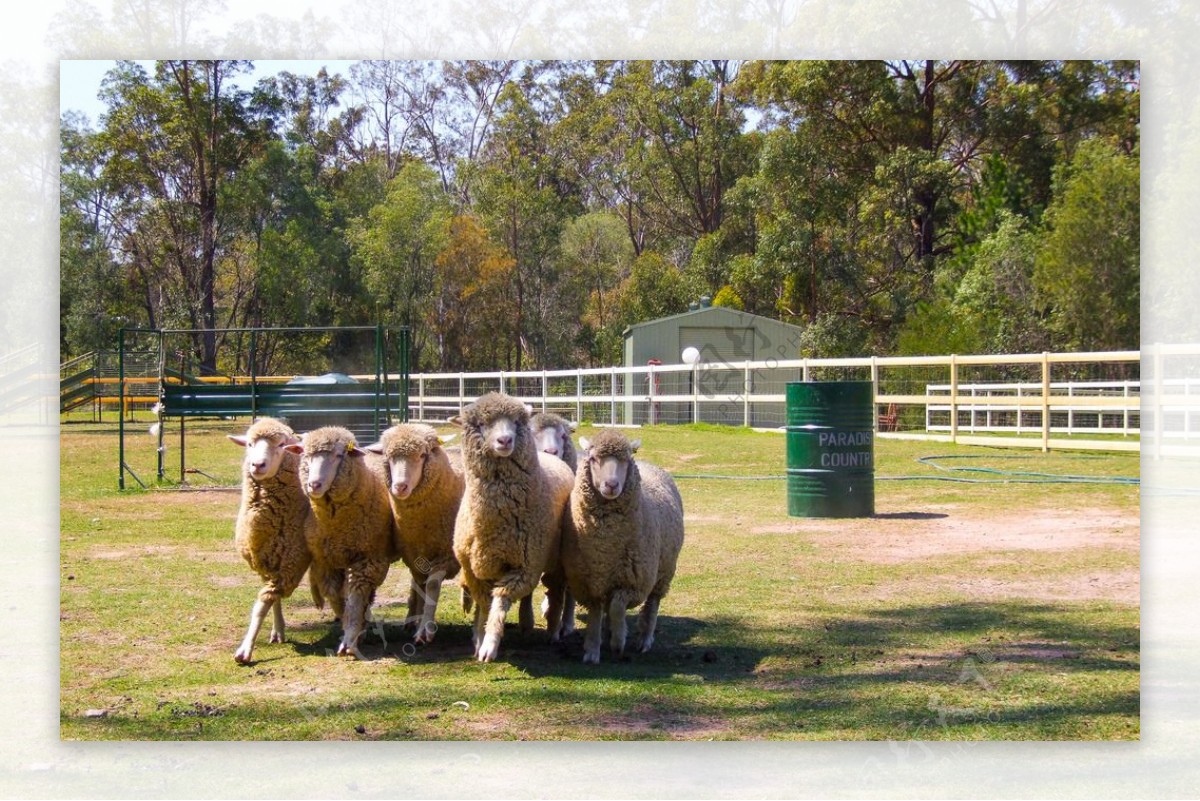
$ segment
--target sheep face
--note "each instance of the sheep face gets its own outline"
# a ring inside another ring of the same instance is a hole
[[[399,500],[407,499],[420,485],[428,462],[438,451],[442,444],[453,439],[453,435],[441,438],[432,427],[414,424],[406,426],[398,426],[386,432],[380,442],[366,446],[365,450],[384,457],[388,472],[390,493]]]
[[[568,451],[568,442],[570,435],[570,430],[566,424],[555,423],[539,426],[535,419],[532,428],[535,444],[539,450],[553,456],[561,457]]]
[[[288,450],[295,452],[298,450],[303,453],[301,461],[301,479],[303,490],[310,498],[319,499],[326,495],[336,480],[345,460],[363,458],[364,452],[356,447],[353,441],[333,441],[322,445],[320,449],[314,449],[310,452],[307,444],[299,446],[289,446]]]
[[[245,435],[227,435],[230,440],[245,448],[243,463],[246,472],[255,482],[262,482],[274,478],[282,464],[287,446],[299,444],[299,439],[281,425],[266,428],[257,424],[250,427]]]
[[[584,469],[588,471],[589,482],[603,498],[610,500],[620,497],[625,487],[633,454],[640,445],[640,440],[626,441],[621,437],[610,442],[606,440],[604,444],[594,443],[585,438],[580,440],[580,444],[586,456]]]
[[[509,458],[519,446],[519,438],[523,435],[528,436],[530,411],[527,406],[497,393],[490,393],[468,408],[460,418],[453,418],[452,422],[463,425],[465,442],[471,450],[498,458]]]

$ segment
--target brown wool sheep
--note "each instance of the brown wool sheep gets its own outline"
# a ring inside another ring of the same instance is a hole
[[[459,566],[453,551],[454,524],[463,494],[464,482],[460,459],[456,468],[442,446],[443,441],[432,427],[420,424],[403,424],[387,429],[378,442],[365,449],[384,458],[387,475],[388,496],[395,524],[395,548],[412,575],[408,606],[409,620],[416,624],[415,643],[432,642],[436,630],[435,617],[442,581],[458,575]]]
[[[463,450],[466,484],[455,527],[454,550],[462,569],[463,580],[475,604],[474,644],[479,661],[493,661],[498,653],[506,615],[512,603],[531,594],[538,581],[545,576],[551,607],[546,620],[552,636],[556,636],[560,622],[563,586],[552,578],[561,574],[558,563],[561,522],[573,480],[563,461],[537,451],[529,426],[529,411],[520,401],[492,392],[466,408],[457,420],[463,427]]]
[[[241,555],[264,582],[252,609],[246,633],[234,656],[237,663],[251,663],[255,640],[268,612],[274,612],[270,643],[285,642],[285,625],[281,599],[291,596],[312,561],[303,530],[309,514],[309,504],[299,484],[297,456],[285,450],[286,446],[299,442],[292,429],[279,420],[264,418],[252,424],[243,435],[229,435],[229,439],[244,448],[241,501],[235,525],[235,543]]]
[[[640,604],[638,651],[647,652],[653,643],[660,601],[668,593],[684,538],[682,500],[674,481],[660,468],[632,458],[641,441],[630,441],[617,430],[606,429],[580,442],[583,458],[576,475],[562,537],[562,564],[574,598],[588,609],[583,662],[599,663],[603,618],[607,615],[611,629],[610,645],[615,654],[623,654],[626,637],[626,611]]]
[[[300,484],[308,498],[312,513],[304,532],[313,558],[309,580],[317,585],[322,596],[329,600],[335,614],[342,621],[343,637],[336,654],[362,657],[358,645],[376,590],[386,578],[390,563],[397,558],[392,512],[387,497],[385,468],[381,458],[358,447],[352,433],[345,428],[329,426],[304,434],[301,445],[288,446],[290,451],[300,454]]]

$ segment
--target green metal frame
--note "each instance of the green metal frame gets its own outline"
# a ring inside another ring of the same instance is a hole
[[[215,333],[249,333],[250,379],[248,384],[197,384],[169,382],[165,356],[165,336],[170,335],[192,335],[205,331],[198,329],[156,329],[122,328],[118,333],[119,470],[118,487],[124,490],[126,471],[145,489],[146,484],[129,468],[125,458],[125,347],[127,333],[155,335],[158,340],[158,396],[163,408],[159,418],[178,417],[180,424],[180,475],[182,484],[186,472],[185,419],[200,417],[258,417],[263,415],[312,414],[371,414],[375,438],[382,433],[381,422],[392,418],[394,409],[398,420],[408,421],[408,410],[411,337],[407,327],[393,329],[378,324],[374,326],[249,328],[211,329]],[[254,370],[258,334],[264,333],[305,333],[371,331],[374,335],[375,370],[373,383],[365,385],[298,385],[260,384]],[[395,353],[398,358],[396,402],[395,408],[387,367],[388,353]],[[162,431],[160,427],[157,467],[159,481],[164,477]],[[320,404],[335,399],[333,408]]]

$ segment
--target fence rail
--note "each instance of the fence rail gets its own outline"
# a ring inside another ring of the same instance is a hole
[[[1200,455],[1200,345],[1153,345],[1139,351],[921,357],[870,357],[843,359],[809,359],[513,372],[421,373],[410,376],[409,419],[439,424],[488,391],[504,391],[541,410],[556,412],[580,421],[616,426],[700,422],[778,429],[786,424],[785,388],[790,381],[865,380],[873,382],[879,436],[1022,447],[1128,450],[1145,450],[1154,455]],[[97,376],[97,393],[106,378]]]
[[[411,375],[410,418],[433,423],[442,422],[488,391],[502,391],[531,405],[534,409],[559,413],[580,421],[617,426],[701,422],[774,429],[786,425],[785,386],[790,381],[835,380],[871,380],[881,436],[964,442],[985,437],[988,444],[1049,448],[1063,447],[1138,450],[1143,436],[1140,352],[1115,352],[966,356],[775,360],[689,365],[671,365],[515,372],[427,373]],[[1195,389],[1181,388],[1184,418],[1166,436],[1200,443],[1200,376]]]

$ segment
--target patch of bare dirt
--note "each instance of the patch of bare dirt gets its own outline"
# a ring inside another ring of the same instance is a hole
[[[594,721],[605,731],[632,737],[663,733],[675,740],[704,740],[722,736],[730,730],[728,722],[715,716],[689,715],[664,711],[645,704],[637,704],[624,714],[603,716]]]
[[[1102,509],[1068,511],[1064,510],[1028,509],[1006,514],[983,516],[967,516],[951,508],[918,513],[886,512],[873,517],[841,520],[807,519],[751,528],[751,533],[769,534],[810,533],[813,544],[874,563],[893,564],[934,556],[992,551],[1063,550],[1098,547],[1135,551],[1139,549],[1140,521],[1136,513]]]
[[[1004,580],[984,578],[954,581],[955,587],[971,598],[986,599],[1017,597],[1040,601],[1050,601],[1105,600],[1134,605],[1140,602],[1140,573],[1135,567],[1122,570],[1099,571],[1076,575],[1059,576],[1038,580]]]

